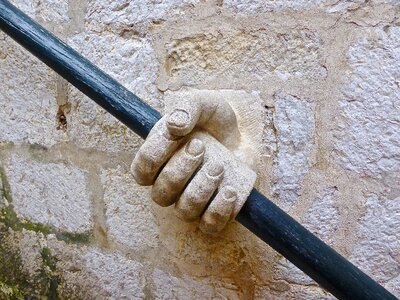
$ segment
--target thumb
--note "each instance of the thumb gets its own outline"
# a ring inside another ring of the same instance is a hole
[[[201,114],[201,107],[200,103],[196,102],[182,101],[184,102],[179,103],[179,108],[174,109],[167,117],[167,127],[169,131],[172,135],[179,136],[185,136],[191,132],[198,122]]]

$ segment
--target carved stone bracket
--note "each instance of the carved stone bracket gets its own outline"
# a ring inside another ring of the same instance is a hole
[[[154,126],[145,142],[139,150],[132,164],[131,171],[138,183],[144,185],[152,185],[152,199],[161,206],[168,206],[175,204],[177,215],[185,221],[194,221],[200,218],[200,228],[203,232],[212,233],[221,231],[229,221],[234,219],[247,199],[256,181],[256,174],[244,161],[247,153],[243,153],[243,149],[249,149],[248,145],[243,146],[241,142],[247,140],[242,138],[237,122],[236,114],[226,101],[219,99],[213,99],[208,91],[194,91],[190,97],[177,101],[168,108],[164,117]]]

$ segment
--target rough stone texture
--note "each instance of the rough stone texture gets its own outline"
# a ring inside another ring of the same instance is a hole
[[[282,299],[299,299],[306,300],[310,299],[329,300],[333,300],[338,298],[336,298],[317,287],[312,286],[294,285],[290,290],[286,290],[282,291],[282,290],[277,291],[268,289],[268,287],[262,287],[258,288],[255,292],[255,299],[281,300]]]
[[[18,8],[20,9],[26,14],[30,17],[35,17],[36,11],[36,10],[33,4],[35,2],[32,0],[21,0],[19,1],[9,1],[12,3]]]
[[[5,201],[3,189],[3,184],[1,179],[0,181],[0,209],[2,209],[5,205]]]
[[[333,13],[340,12],[345,10],[350,11],[355,10],[362,9],[368,5],[372,5],[374,6],[384,4],[400,5],[400,2],[397,0],[375,0],[371,1],[361,0],[341,0],[328,6],[327,11],[329,13]]]
[[[306,29],[296,29],[285,33],[261,28],[256,30],[247,31],[241,30],[234,31],[221,29],[222,32],[209,32],[186,36],[176,39],[165,45],[167,50],[164,67],[166,75],[170,77],[167,84],[173,87],[181,85],[188,85],[199,84],[214,80],[220,76],[235,77],[237,73],[247,76],[261,78],[270,75],[275,75],[284,80],[291,77],[326,77],[326,70],[322,64],[320,49],[321,39],[316,33]]]
[[[314,113],[311,104],[305,100],[297,98],[293,96],[279,93],[275,97],[275,110],[274,125],[276,129],[277,141],[277,148],[275,174],[277,183],[274,188],[274,192],[278,195],[280,203],[283,207],[287,208],[295,203],[300,193],[301,183],[309,168],[310,159],[313,143],[313,137],[315,128]]]
[[[0,34],[0,78],[2,78],[0,85],[0,103],[1,107],[0,114],[0,141],[7,142],[21,143],[23,142],[48,146],[53,145],[60,137],[59,132],[56,131],[56,117],[57,108],[55,96],[56,92],[54,81],[54,73],[48,71],[47,67],[25,51],[10,38],[2,32]]]
[[[111,252],[103,251],[96,247],[79,247],[67,245],[56,241],[53,238],[47,243],[58,260],[56,265],[57,271],[62,279],[61,284],[65,285],[65,289],[61,295],[67,298],[80,299],[144,299],[145,282],[143,265],[133,259],[128,259],[117,251]]]
[[[189,278],[181,279],[173,276],[158,269],[155,269],[152,275],[153,283],[155,288],[154,295],[156,299],[184,299],[191,295],[190,297],[197,298],[206,298],[210,299],[215,297],[211,283],[207,283],[202,280],[197,281]]]
[[[326,188],[321,194],[321,196],[313,200],[313,203],[301,221],[302,224],[309,230],[329,245],[331,245],[339,224],[339,212],[335,204],[335,197],[337,196],[337,192],[335,188]],[[283,258],[284,259],[279,260],[276,266],[276,280],[283,280],[291,284],[300,285],[315,285],[315,282],[309,277],[302,272],[288,260]]]
[[[216,91],[230,100],[241,98],[237,105],[258,113],[250,116],[257,127],[243,126],[257,135],[254,141],[259,150],[257,188],[320,237],[399,297],[400,275],[399,245],[400,117],[400,47],[398,19],[400,9],[399,0],[309,0],[294,1],[184,0],[180,1],[12,0],[15,4],[161,112],[179,88]],[[30,55],[4,34],[0,32],[0,155],[1,191],[8,201],[0,209],[0,298],[49,298],[49,294],[68,299],[300,299],[333,299],[329,295],[287,261],[234,221],[218,236],[208,236],[196,229],[198,224],[187,224],[176,218],[173,208],[159,208],[151,202],[148,189],[135,184],[128,171],[136,151],[142,142],[139,138]]]
[[[144,295],[142,291],[144,287],[144,283],[140,275],[141,264],[132,260],[128,260],[118,253],[103,253],[96,249],[89,249],[81,258],[87,272],[92,276],[96,283],[91,286],[92,290],[96,287],[98,290],[91,295],[95,298],[100,297],[110,297],[110,299],[143,299]]]
[[[95,33],[86,34],[82,33],[77,35],[70,39],[70,45],[128,88],[132,90],[140,97],[155,107],[159,107],[159,101],[160,95],[155,86],[156,74],[158,64],[149,41],[139,38],[124,38],[114,34],[99,35]],[[106,151],[125,151],[134,149],[141,140],[117,120],[71,86],[68,91],[68,102],[70,106],[70,111],[67,117],[67,133],[72,141],[84,148],[93,148]]]
[[[68,0],[25,0],[19,1],[13,0],[12,3],[22,10],[31,17],[35,17],[45,22],[63,23],[69,21],[68,12]]]
[[[114,30],[131,31],[129,30],[139,31],[143,34],[146,33],[146,29],[152,24],[159,24],[169,18],[176,18],[181,15],[185,15],[185,10],[200,2],[199,0],[174,0],[160,1],[154,0],[148,1],[106,0],[108,1],[96,0],[90,0],[88,7],[86,20],[90,29],[94,31],[101,31],[108,27],[112,28]]]
[[[342,119],[337,133],[338,139],[336,146],[342,164],[345,168],[363,175],[382,177],[389,173],[400,172],[400,80],[400,27],[395,27],[385,30],[376,30],[361,39],[349,49],[348,58],[349,65],[353,70],[348,82],[343,90],[343,96],[340,103],[342,110]]]
[[[312,205],[303,219],[302,222],[308,230],[315,234],[325,242],[331,245],[335,236],[334,235],[338,228],[339,224],[339,210],[338,210],[335,197],[338,197],[337,189],[333,187],[334,188],[327,188],[321,193],[319,197],[315,199]]]
[[[306,9],[317,5],[325,2],[328,0],[300,0],[296,1],[286,0],[265,0],[267,1],[259,0],[244,1],[242,0],[226,0],[222,2],[224,6],[236,12],[251,14],[256,14],[264,12],[269,12],[277,10],[288,9],[296,9],[294,10]]]
[[[296,1],[288,0],[265,0],[267,1],[257,0],[246,1],[240,0],[225,0],[223,3],[223,7],[238,13],[250,15],[256,15],[260,13],[264,13],[283,10],[303,10],[321,8],[326,8],[327,13],[334,13],[346,10],[356,10],[367,5],[372,5],[387,4],[398,5],[400,4],[398,0],[375,0],[371,1],[365,0],[341,0],[337,1],[325,0],[300,0]]]
[[[157,247],[158,243],[158,229],[153,215],[150,209],[149,189],[145,187],[140,186],[132,180],[132,175],[127,171],[120,168],[103,170],[101,175],[101,179],[104,186],[104,197],[106,212],[106,223],[111,239],[119,243],[143,252],[147,251],[151,248]]]
[[[31,221],[53,226],[59,229],[74,232],[81,233],[91,229],[92,223],[92,214],[90,206],[89,195],[86,186],[86,182],[85,173],[81,170],[68,164],[58,163],[43,163],[28,159],[19,155],[13,155],[8,162],[5,169],[10,183],[13,200],[13,205],[16,212],[20,217]]]
[[[360,221],[359,226],[358,241],[354,247],[351,259],[354,263],[381,283],[393,287],[393,291],[398,295],[400,291],[400,286],[394,284],[399,282],[400,268],[400,241],[397,236],[400,223],[400,198],[392,199],[381,197],[375,194],[371,194],[368,198],[366,204],[367,212]],[[384,269],[381,268],[382,264],[386,266]]]
[[[4,192],[3,188],[4,189],[3,181],[1,177],[0,182],[0,209],[2,209],[3,208],[5,204]]]

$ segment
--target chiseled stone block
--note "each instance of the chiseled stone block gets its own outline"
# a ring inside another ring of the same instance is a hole
[[[89,230],[93,227],[92,220],[92,215],[90,197],[87,187],[87,181],[85,172],[79,168],[63,163],[45,163],[36,161],[18,154],[13,154],[4,167],[11,187],[12,200],[12,204],[18,216],[29,221],[40,223],[53,226],[57,229],[77,233],[81,233]]]

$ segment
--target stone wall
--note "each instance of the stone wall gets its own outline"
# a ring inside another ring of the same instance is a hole
[[[240,93],[264,120],[254,132],[259,135],[258,189],[325,241],[400,298],[400,0],[168,0],[13,0],[16,5],[154,107],[162,111],[165,97],[172,97],[180,89],[226,90],[227,96],[234,92]],[[290,263],[238,224],[233,223],[220,235],[213,237],[202,234],[195,226],[180,222],[170,208],[159,208],[149,200],[149,189],[138,186],[129,174],[129,165],[142,140],[135,135],[0,31],[0,299],[31,295],[70,299],[327,299],[333,298]]]

